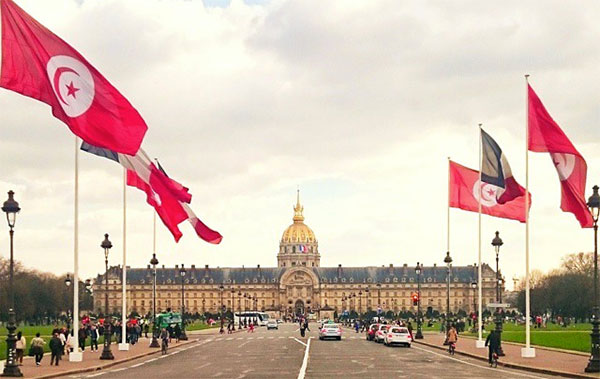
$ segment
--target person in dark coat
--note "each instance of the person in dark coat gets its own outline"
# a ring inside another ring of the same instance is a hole
[[[498,334],[495,330],[490,333],[486,339],[485,344],[485,346],[488,346],[488,363],[492,363],[492,357],[494,353],[498,354],[498,349],[500,345],[501,342],[499,332]]]
[[[49,345],[51,352],[51,361],[50,365],[52,365],[55,361],[55,365],[58,366],[60,357],[63,350],[63,345],[58,335],[58,333],[54,333],[52,338],[49,343]]]
[[[78,341],[79,347],[83,353],[84,350],[85,352],[85,342],[87,338],[88,335],[86,330],[84,326],[82,326],[78,331]]]

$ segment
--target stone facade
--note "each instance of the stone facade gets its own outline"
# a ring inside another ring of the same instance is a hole
[[[411,300],[411,294],[417,292],[417,277],[414,266],[410,268],[406,263],[401,266],[361,267],[320,267],[320,257],[317,240],[313,232],[304,222],[303,210],[298,197],[294,212],[293,223],[283,233],[277,258],[278,267],[226,268],[197,267],[193,265],[187,268],[183,280],[185,288],[185,310],[191,313],[218,312],[221,307],[234,311],[259,309],[270,313],[275,317],[296,313],[315,312],[320,317],[331,317],[334,311],[340,313],[344,310],[362,312],[379,308],[385,311],[417,311]],[[435,265],[421,268],[421,300],[422,312],[426,312],[428,308],[444,313],[446,308],[446,291],[447,267]],[[142,315],[152,312],[152,295],[153,269],[149,266],[145,268],[128,268],[127,275],[128,312],[135,311]],[[477,279],[477,266],[451,267],[450,306],[452,313],[461,309],[471,313],[476,305],[477,291],[470,284]],[[156,306],[158,312],[167,308],[180,309],[182,297],[180,267],[168,268],[163,266],[156,269]],[[121,312],[122,269],[119,265],[109,268],[108,278],[109,290],[109,307],[111,312]],[[483,305],[495,301],[495,273],[487,264],[483,264]],[[100,313],[104,310],[104,275],[98,275],[94,282],[94,310]]]

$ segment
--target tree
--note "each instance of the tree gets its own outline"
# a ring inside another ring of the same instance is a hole
[[[577,274],[581,274],[592,277],[594,267],[593,256],[592,252],[585,253],[581,252],[579,253],[569,254],[561,259],[562,265],[562,269],[570,273]]]

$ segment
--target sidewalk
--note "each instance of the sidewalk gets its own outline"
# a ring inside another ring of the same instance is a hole
[[[104,345],[99,345],[99,351],[91,352],[88,346],[84,352],[82,362],[69,362],[68,356],[63,356],[63,359],[59,362],[59,366],[50,366],[50,353],[45,354],[40,366],[36,366],[33,357],[25,357],[23,363],[20,369],[25,378],[51,378],[64,375],[70,375],[83,372],[90,372],[103,369],[148,355],[160,353],[160,348],[150,348],[149,345],[152,339],[140,338],[138,342],[134,345],[130,345],[128,351],[119,351],[116,343],[111,344],[111,350],[115,358],[114,360],[99,360]],[[218,330],[210,329],[188,333],[190,340],[176,343],[174,339],[169,348],[176,348],[191,343],[196,342],[202,334],[218,334]]]
[[[509,343],[503,343],[502,346],[505,356],[499,358],[499,365],[535,372],[573,377],[588,378],[598,378],[598,374],[590,374],[583,372],[588,362],[589,356],[556,351],[536,347],[536,358],[521,358],[521,345]],[[456,345],[456,354],[460,354],[487,361],[488,357],[488,348],[480,349],[476,348],[475,343],[476,339],[460,336]],[[416,343],[421,343],[429,346],[446,350],[447,349],[443,344],[445,338],[443,334],[439,333],[424,333],[424,339],[413,341]]]

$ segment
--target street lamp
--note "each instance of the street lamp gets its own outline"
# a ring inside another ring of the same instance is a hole
[[[219,287],[220,295],[220,306],[219,310],[220,316],[220,323],[221,333],[223,330],[224,321],[223,318],[223,295],[224,287],[222,283]]]
[[[101,360],[114,360],[114,357],[111,351],[110,345],[111,335],[111,324],[109,320],[108,282],[108,259],[109,251],[112,247],[112,242],[108,239],[109,235],[105,233],[105,239],[102,241],[101,246],[104,250],[105,262],[105,275],[104,279],[105,287],[105,311],[104,334],[104,338],[103,349],[102,353],[100,357]]]
[[[417,331],[415,335],[415,339],[423,339],[422,329],[421,312],[420,303],[421,305],[420,283],[422,268],[421,264],[418,261],[417,264],[415,268],[415,272],[417,276],[417,287],[418,285],[417,292]]]
[[[359,319],[361,318],[362,308],[362,290],[359,290],[359,304],[358,311]]]
[[[70,308],[68,304],[67,306],[67,322],[66,320],[67,327],[67,331],[70,335],[71,332],[69,331],[71,330],[70,325]],[[70,274],[67,273],[67,275],[64,281],[67,288],[67,295],[69,291],[68,290],[70,287],[72,283],[72,281],[71,279]]]
[[[237,292],[238,298],[238,310],[239,314],[238,321],[238,330],[240,330],[242,329],[241,322],[241,314],[242,310],[241,301],[241,297],[242,295],[241,290],[238,290],[238,294]],[[235,323],[235,319],[234,317],[234,321]]]
[[[473,309],[472,316],[477,314],[476,294],[478,286],[478,285],[477,281],[473,279],[471,283],[470,284],[473,294]],[[476,320],[474,317],[470,317],[473,323],[472,332],[476,331]]]
[[[598,192],[599,187],[596,184],[593,188],[593,193],[590,197],[587,204],[591,211],[594,223],[594,305],[592,313],[591,353],[591,355],[587,367],[585,368],[585,372],[600,372],[600,307],[598,281],[598,254],[597,241],[598,221],[600,213],[600,196]]]
[[[500,308],[501,298],[501,288],[502,280],[499,274],[499,254],[500,248],[503,244],[502,240],[499,236],[499,232],[495,231],[495,236],[491,243],[495,250],[496,256],[496,299],[498,306],[496,310],[495,321],[495,331],[498,335],[499,342],[498,351],[498,356],[504,356],[503,350],[501,346],[502,322],[503,314],[501,306]]]
[[[17,340],[15,335],[16,325],[16,315],[14,311],[14,287],[13,282],[14,270],[13,247],[14,228],[16,219],[16,215],[20,210],[19,204],[13,199],[14,193],[11,189],[8,193],[8,198],[4,203],[1,210],[6,213],[7,220],[9,228],[10,244],[10,273],[9,280],[10,304],[7,327],[8,333],[6,341],[7,349],[7,359],[2,376],[13,377],[22,377],[23,375],[18,366],[16,360],[16,342]]]
[[[443,345],[448,345],[448,334],[450,327],[450,285],[451,267],[452,259],[448,250],[445,259],[444,257],[444,262],[447,266],[447,295],[446,320],[446,337]]]
[[[380,295],[381,283],[377,283],[376,285],[378,292],[378,307],[377,311],[378,319],[378,324],[380,321],[380,315],[382,311],[381,306]]]
[[[153,287],[153,299],[152,303],[153,309],[153,322],[152,337],[151,344],[148,346],[157,348],[160,347],[158,340],[158,334],[159,332],[157,328],[156,321],[156,276],[157,278],[156,266],[159,262],[157,258],[155,253],[153,253],[150,263],[152,265]]]
[[[181,315],[182,325],[181,332],[179,338],[181,340],[188,340],[188,338],[185,332],[185,293],[184,280],[186,273],[186,269],[185,271],[184,266],[182,263],[179,273],[181,280],[182,302],[181,311]]]

